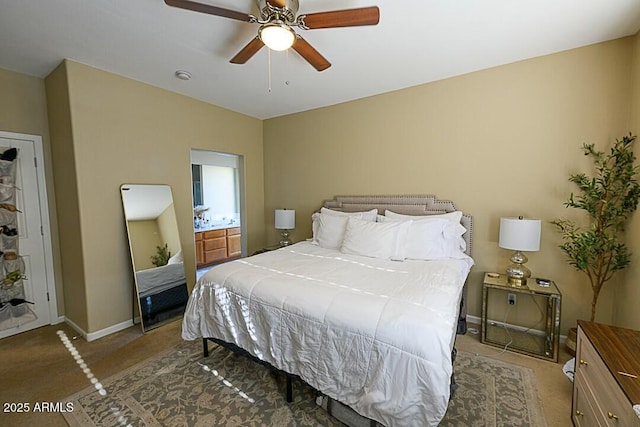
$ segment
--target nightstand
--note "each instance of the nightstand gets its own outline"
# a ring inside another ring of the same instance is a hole
[[[253,255],[255,255],[271,251],[279,249],[283,247],[285,247],[279,244],[276,244],[276,245],[265,247],[253,253]]]
[[[535,278],[527,279],[527,285],[519,287],[513,286],[507,282],[506,274],[485,273],[482,290],[482,329],[481,342],[506,349],[547,360],[558,362],[560,316],[562,296],[555,283],[551,280],[548,286],[538,285]],[[534,317],[541,316],[544,330],[533,329],[531,323],[540,324],[530,320]],[[509,299],[514,299],[514,304],[510,304]]]

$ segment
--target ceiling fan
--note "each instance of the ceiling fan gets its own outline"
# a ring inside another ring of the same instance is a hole
[[[214,15],[246,22],[260,24],[257,36],[253,39],[229,61],[235,64],[244,64],[252,57],[265,45],[274,50],[285,50],[291,47],[318,71],[323,71],[331,66],[328,60],[292,29],[296,27],[306,30],[313,29],[357,26],[376,25],[379,21],[379,8],[375,6],[359,8],[297,15],[299,7],[299,0],[256,0],[261,16],[259,17],[249,14],[188,0],[164,0],[167,5],[178,8]]]

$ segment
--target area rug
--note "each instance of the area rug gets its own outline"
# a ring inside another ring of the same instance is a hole
[[[73,411],[63,414],[71,427],[114,426],[279,426],[344,426],[316,404],[317,393],[303,382],[294,380],[294,402],[287,403],[285,397],[285,379],[283,375],[212,344],[209,358],[203,358],[201,342],[185,342],[148,360],[101,381],[102,393],[93,385],[65,400],[73,403]],[[510,426],[537,427],[546,425],[538,398],[533,374],[530,369],[459,351],[456,361],[456,381],[458,386],[441,426]]]

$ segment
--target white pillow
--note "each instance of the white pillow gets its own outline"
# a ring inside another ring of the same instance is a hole
[[[376,221],[377,213],[377,209],[373,209],[369,211],[361,212],[345,212],[337,211],[322,207],[319,213],[314,213],[312,216],[312,231],[313,237],[312,241],[317,244],[317,240],[316,236],[318,232],[318,219],[321,214],[344,217],[354,216],[354,217],[370,221]]]
[[[170,257],[167,263],[168,264],[176,264],[183,263],[183,257],[182,252],[180,249],[176,254]]]
[[[428,215],[409,215],[396,213],[389,210],[385,210],[385,217],[397,219],[414,220],[418,220],[426,218],[430,218],[447,219],[455,223],[459,224],[463,215],[463,211],[456,211],[444,214]]]
[[[455,226],[455,228],[457,231],[455,235],[445,233],[445,238],[447,245],[448,253],[451,258],[459,258],[465,254],[466,248],[466,242],[462,235],[466,232],[466,228],[460,224]],[[451,233],[452,227],[448,227],[449,233]]]
[[[368,211],[356,212],[347,212],[337,211],[322,207],[320,213],[325,214],[341,216],[356,216],[360,215],[363,220],[375,222],[377,217],[378,209],[373,209]]]
[[[449,225],[449,221],[445,219],[431,219],[427,220],[412,221],[412,223],[407,241],[406,255],[408,259],[425,260],[433,260],[447,258],[447,247],[444,234],[445,228]]]
[[[412,221],[407,240],[406,258],[418,260],[434,260],[446,258],[460,258],[463,254],[466,247],[466,244],[462,236],[467,230],[458,222],[454,222],[458,215],[445,214],[445,215],[412,216],[402,215],[389,217],[385,215],[385,221],[391,222],[402,221]],[[413,221],[406,218],[413,218]]]
[[[344,253],[353,254],[376,258],[398,260],[404,260],[407,235],[412,222],[410,221],[391,221],[383,223],[367,221],[351,216],[348,220],[342,245],[340,250]]]
[[[314,231],[313,242],[324,248],[331,249],[340,249],[343,241],[349,216],[342,216],[322,214],[314,214]]]

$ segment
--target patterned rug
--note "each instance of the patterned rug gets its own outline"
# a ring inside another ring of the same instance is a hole
[[[344,426],[316,404],[316,392],[304,383],[294,380],[294,402],[290,404],[285,401],[285,376],[210,343],[210,357],[202,357],[201,341],[185,343],[102,381],[103,391],[101,395],[93,385],[65,400],[72,402],[74,410],[63,415],[70,426],[243,426]],[[546,425],[538,398],[533,374],[530,369],[459,351],[456,362],[457,389],[441,426],[525,426],[537,427]]]

